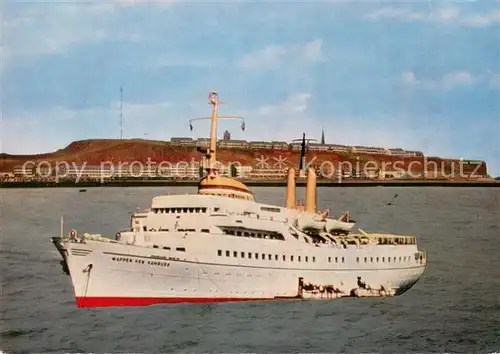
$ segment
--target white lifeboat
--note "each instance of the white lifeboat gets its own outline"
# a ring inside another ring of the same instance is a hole
[[[355,223],[356,222],[345,222],[333,219],[327,219],[325,228],[327,232],[343,231],[348,232],[354,227]]]
[[[297,227],[301,230],[306,230],[310,229],[319,230],[324,230],[326,225],[326,220],[325,215],[320,214],[316,214],[304,212],[297,218]]]
[[[350,232],[350,231],[354,226],[356,222],[356,221],[350,219],[348,210],[341,217],[337,220],[333,219],[327,219],[325,228],[327,232],[333,233],[340,232]]]

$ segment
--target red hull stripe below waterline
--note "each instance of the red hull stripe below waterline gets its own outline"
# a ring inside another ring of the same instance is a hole
[[[164,303],[203,303],[226,302],[253,301],[262,301],[277,300],[274,298],[193,298],[183,298],[179,297],[175,298],[163,298],[141,297],[76,297],[76,305],[79,307],[101,307],[124,306],[145,306]]]

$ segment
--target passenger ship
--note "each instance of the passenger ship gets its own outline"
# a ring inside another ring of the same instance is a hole
[[[62,257],[63,269],[71,278],[78,307],[141,306],[162,303],[199,302],[216,302],[291,299],[337,299],[345,297],[367,297],[399,295],[411,288],[420,278],[426,266],[426,253],[418,249],[415,237],[409,236],[352,231],[355,222],[349,220],[348,213],[339,218],[329,218],[328,211],[320,212],[316,210],[316,173],[312,168],[307,171],[306,203],[296,203],[295,170],[289,169],[285,207],[258,203],[249,189],[238,180],[221,176],[216,166],[217,123],[220,118],[236,118],[218,116],[218,93],[210,92],[209,99],[212,109],[211,124],[211,135],[205,161],[205,175],[199,182],[197,195],[167,195],[154,197],[148,210],[134,212],[129,230],[115,234],[115,239],[96,234],[78,235],[74,229],[65,237],[61,218],[61,236],[51,238]]]

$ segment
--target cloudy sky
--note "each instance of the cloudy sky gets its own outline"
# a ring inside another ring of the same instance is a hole
[[[219,133],[227,128],[235,139],[258,140],[290,140],[304,133],[319,140],[323,126],[327,142],[358,145],[394,147],[421,150],[427,155],[487,160],[490,174],[500,175],[500,89],[500,4],[499,0],[458,2],[430,1],[363,1],[246,3],[233,1],[162,2],[157,1],[73,2],[2,2],[2,51],[0,151],[11,153],[36,153],[56,150],[75,140],[91,138],[118,138],[120,134],[120,86],[123,85],[124,137],[167,139],[173,136],[203,137],[208,134],[208,123],[200,121],[190,133],[188,118],[209,115],[208,90],[218,90],[225,105],[221,107],[221,115],[244,115],[247,129],[242,132],[237,121],[224,121]]]

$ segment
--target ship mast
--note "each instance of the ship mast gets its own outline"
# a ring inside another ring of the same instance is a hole
[[[218,94],[215,90],[209,93],[209,104],[212,104],[212,114],[211,129],[209,149],[207,151],[207,156],[209,164],[207,169],[207,173],[215,174],[217,172],[215,168],[216,164],[216,150],[217,136],[217,132],[218,104],[219,106]]]
[[[208,175],[213,176],[218,175],[218,170],[216,166],[217,161],[216,158],[217,134],[217,121],[220,119],[241,119],[242,121],[241,128],[244,132],[245,128],[245,122],[243,116],[218,116],[218,105],[224,103],[219,101],[219,94],[215,91],[210,91],[208,98],[208,103],[212,105],[212,117],[203,117],[190,119],[189,123],[191,131],[193,130],[192,122],[198,120],[211,120],[211,128],[209,145],[206,152],[206,157],[208,160],[208,165],[205,169]]]

